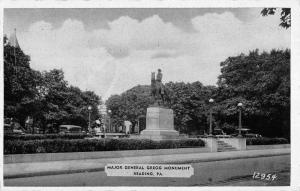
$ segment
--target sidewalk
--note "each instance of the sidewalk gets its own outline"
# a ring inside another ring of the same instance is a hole
[[[281,155],[290,155],[290,148],[282,148],[278,149],[249,150],[243,151],[222,152],[210,153],[191,153],[164,155],[130,157],[110,158],[95,159],[60,161],[39,162],[29,163],[16,163],[4,164],[4,179],[13,178],[36,176],[48,175],[63,174],[80,172],[93,171],[103,171],[106,164],[111,163],[117,163],[128,164],[132,163],[145,164],[175,164],[194,163],[236,159],[249,158],[263,157]]]

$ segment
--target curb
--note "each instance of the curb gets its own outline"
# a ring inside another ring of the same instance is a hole
[[[3,179],[28,178],[26,177],[44,176],[54,175],[67,174],[80,173],[87,172],[95,172],[104,171],[106,167],[96,167],[94,168],[76,169],[66,170],[46,171],[39,172],[23,173],[8,175],[4,175]],[[177,164],[197,163],[204,162],[210,162],[228,160],[232,160],[250,158],[271,157],[275,156],[290,155],[290,151],[286,153],[280,153],[264,154],[260,154],[252,156],[242,156],[217,158],[215,157],[213,158],[195,159],[180,160],[176,160],[172,161],[172,160],[160,162],[151,162],[153,163],[160,164],[164,164],[168,163]]]
[[[178,163],[175,162],[177,161],[172,161],[172,163],[177,164],[193,163],[204,162],[211,162],[227,160],[234,160],[241,159],[252,158],[269,157],[277,156],[290,155],[290,153],[278,153],[274,154],[264,154],[252,156],[242,156],[234,157],[230,157],[215,159],[206,159],[190,160],[182,162],[178,161]]]

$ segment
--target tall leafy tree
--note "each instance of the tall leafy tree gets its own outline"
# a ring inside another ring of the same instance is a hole
[[[99,117],[98,109],[97,108],[101,101],[100,97],[90,91],[82,92],[79,88],[72,86],[68,86],[68,84],[65,80],[63,70],[54,69],[50,71],[42,73],[42,79],[38,87],[43,96],[39,99],[41,106],[41,110],[38,114],[42,124],[44,126],[49,123],[51,124],[55,124],[56,128],[60,124],[70,124],[84,126],[82,127],[86,128],[88,124],[88,106],[92,106],[91,119],[92,121]]]
[[[116,125],[120,125],[122,124],[124,120],[128,120],[132,122],[134,124],[139,117],[146,116],[146,110],[149,105],[153,104],[154,100],[151,98],[150,93],[150,86],[144,86],[138,85],[125,92],[120,95],[112,95],[106,102],[108,109],[112,111],[112,116],[111,116],[114,120],[114,124]]]
[[[4,116],[9,117],[13,117],[20,120],[19,122],[23,123],[26,117],[26,115],[30,115],[36,111],[34,102],[37,91],[36,86],[38,81],[37,81],[36,77],[38,74],[38,72],[31,69],[30,66],[30,57],[23,52],[19,47],[13,47],[6,43],[7,39],[4,39],[5,46],[4,47]]]
[[[203,131],[207,131],[208,125],[208,117],[210,106],[208,102],[209,99],[214,97],[214,94],[217,88],[213,86],[205,86],[201,83],[197,81],[193,83],[187,83],[179,82],[175,83],[171,82],[167,83],[166,86],[172,92],[170,96],[171,100],[171,107],[174,111],[175,128],[183,133],[187,133]]]
[[[244,105],[243,109],[244,121],[244,125],[265,135],[272,136],[282,136],[289,137],[290,125],[290,50],[273,50],[269,52],[258,53],[260,51],[256,50],[251,52],[247,55],[242,54],[235,57],[230,57],[221,63],[221,74],[218,81],[219,88],[218,99],[220,103],[218,109],[220,116],[234,122],[237,115],[237,104],[241,101]]]

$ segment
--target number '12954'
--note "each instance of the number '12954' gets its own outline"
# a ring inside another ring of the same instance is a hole
[[[270,181],[274,181],[277,177],[277,176],[276,174],[266,173],[254,172],[252,177],[254,178],[252,179],[257,179]]]

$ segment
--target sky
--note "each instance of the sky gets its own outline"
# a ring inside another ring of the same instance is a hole
[[[218,75],[220,75],[220,63],[230,56],[236,56],[242,53],[246,54],[255,49],[262,51],[268,51],[272,49],[283,49],[290,48],[290,29],[285,29],[279,26],[279,15],[264,17],[259,14],[262,8],[208,9],[201,8],[189,9],[176,8],[156,9],[69,9],[62,8],[58,9],[4,9],[4,34],[10,35],[16,27],[18,41],[22,50],[31,57],[31,67],[36,70],[44,71],[56,68],[63,69],[66,79],[70,85],[77,86],[83,90],[92,90],[106,100],[111,94],[119,94],[139,84],[144,85],[150,84],[151,72],[155,72],[158,68],[162,69],[164,83],[171,81],[176,82],[190,82],[199,81],[206,85],[216,85]]]

